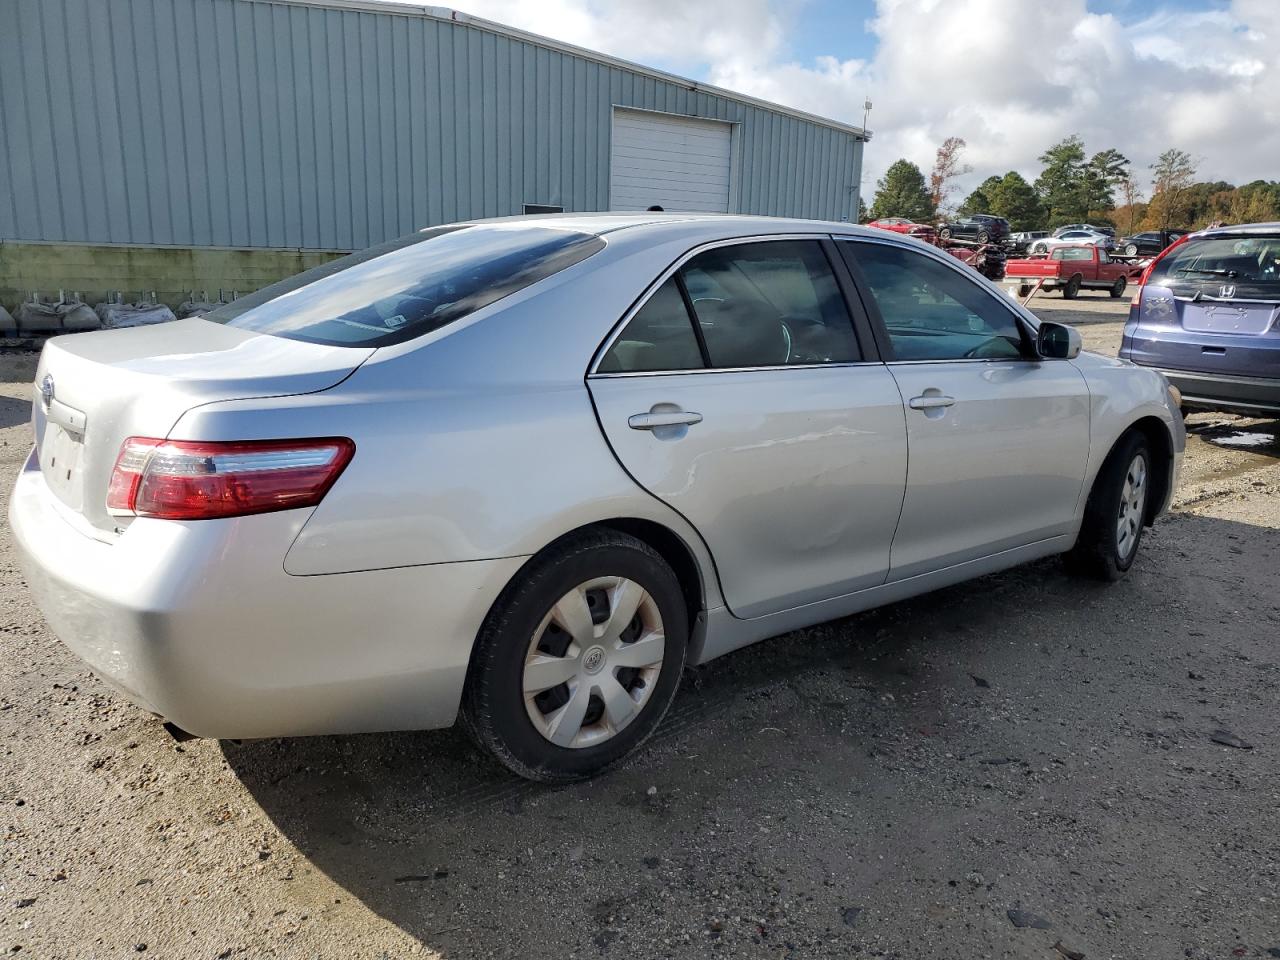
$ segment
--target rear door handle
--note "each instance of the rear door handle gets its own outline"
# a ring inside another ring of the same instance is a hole
[[[629,427],[636,430],[651,430],[663,427],[695,425],[704,419],[700,413],[689,411],[670,411],[668,412],[650,412],[632,415],[628,420]]]
[[[911,398],[909,401],[910,408],[918,410],[925,410],[949,407],[955,404],[955,398],[943,395],[927,395]]]

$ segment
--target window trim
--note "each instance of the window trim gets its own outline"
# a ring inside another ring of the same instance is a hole
[[[731,373],[773,370],[799,370],[878,365],[883,362],[877,351],[878,341],[866,344],[864,330],[859,326],[858,312],[848,296],[843,259],[833,259],[823,242],[832,240],[832,234],[815,232],[751,235],[720,239],[699,244],[682,254],[659,275],[622,316],[596,351],[588,366],[586,378],[616,378]],[[701,369],[603,372],[598,369],[604,358],[631,321],[666,282],[689,261],[703,252],[722,247],[767,242],[796,240],[811,241],[818,245],[826,258],[846,307],[852,332],[862,358],[856,361],[736,367],[711,367],[698,323],[682,279],[677,278],[677,287],[681,294],[706,365]],[[868,321],[869,332],[875,332]]]
[[[847,267],[870,318],[886,364],[892,366],[918,365],[952,363],[1036,363],[1042,360],[1031,351],[1038,327],[991,290],[987,292],[995,302],[1013,318],[1023,336],[1024,356],[1017,358],[963,358],[910,360],[898,359],[895,355],[890,334],[865,277],[855,257],[851,261],[842,254],[841,258]],[[949,256],[917,249],[914,245],[896,242],[891,238],[839,234],[832,237],[837,242],[870,243],[897,248],[926,257],[957,273],[968,282],[973,283],[973,279],[965,273],[960,262]]]

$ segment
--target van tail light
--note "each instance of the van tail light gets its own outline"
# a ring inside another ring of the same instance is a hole
[[[229,442],[174,441],[131,436],[123,442],[107,490],[107,510],[113,514],[185,520],[221,518],[314,506],[320,502],[350,461],[356,446],[347,438]]]
[[[1147,267],[1143,271],[1138,282],[1139,286],[1145,286],[1156,265],[1173,250],[1189,240],[1193,234],[1186,234],[1176,240],[1170,244],[1148,263]]]

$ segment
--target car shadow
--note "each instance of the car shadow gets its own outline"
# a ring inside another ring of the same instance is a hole
[[[30,400],[20,400],[15,398],[0,396],[0,429],[19,425],[30,421],[32,414],[32,405]]]
[[[839,938],[866,907],[891,917],[904,888],[927,881],[929,897],[983,866],[981,852],[1028,864],[1045,898],[1062,899],[1075,881],[1058,865],[1041,816],[1068,818],[1075,835],[1090,837],[1092,859],[1127,856],[1124,836],[1107,839],[1100,791],[1137,779],[1146,768],[1165,777],[1164,756],[1147,757],[1148,740],[1123,730],[1124,716],[1183,707],[1169,689],[1188,669],[1175,661],[1166,677],[1171,630],[1194,648],[1208,629],[1216,630],[1209,656],[1226,658],[1239,639],[1218,621],[1215,603],[1238,604],[1236,575],[1264,559],[1274,567],[1274,530],[1182,514],[1158,524],[1128,581],[1111,586],[1068,578],[1052,559],[755,645],[691,672],[658,734],[632,761],[593,781],[553,788],[522,782],[481,758],[457,730],[223,744],[224,757],[273,823],[315,867],[373,911],[442,956],[567,956],[574,952],[703,955],[719,940],[783,947],[789,924]],[[1150,842],[1212,846],[1212,838],[1152,815]],[[1133,623],[1197,599],[1210,610],[1135,632]],[[1064,755],[1088,755],[1089,777],[1052,784]],[[967,938],[977,912],[932,920]],[[955,842],[976,831],[984,838],[967,852]],[[1002,905],[989,928],[1005,937]],[[1092,898],[1079,910],[1098,924]]]

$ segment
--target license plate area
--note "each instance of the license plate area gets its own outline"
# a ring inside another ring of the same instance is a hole
[[[38,447],[41,471],[48,486],[60,500],[75,510],[80,510],[83,487],[82,474],[83,435],[69,431],[59,424],[49,420],[46,424],[43,437]]]
[[[1197,303],[1182,303],[1182,324],[1186,331],[1225,334],[1262,335],[1270,329],[1280,307],[1273,304],[1233,303],[1206,303],[1202,301]]]

